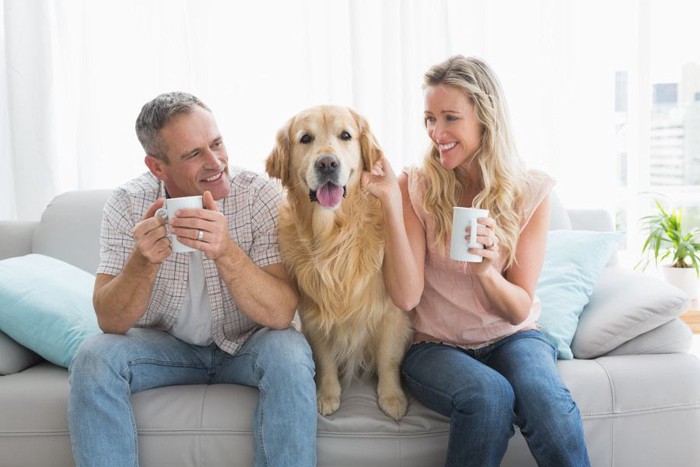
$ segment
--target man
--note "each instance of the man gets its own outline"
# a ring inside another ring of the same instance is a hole
[[[280,190],[261,176],[242,170],[229,170],[227,152],[211,111],[199,100],[190,94],[176,92],[161,95],[144,105],[136,123],[136,133],[146,153],[145,162],[150,171],[117,189],[105,206],[101,237],[101,261],[95,282],[94,307],[103,333],[85,341],[71,364],[69,422],[74,457],[78,466],[138,466],[138,441],[130,400],[131,393],[155,387],[182,384],[232,383],[258,387],[260,395],[253,422],[255,465],[314,466],[316,453],[316,405],[313,362],[309,346],[301,334],[290,327],[299,298],[281,262],[277,244],[277,218]],[[154,213],[164,205],[164,198],[203,195],[203,209],[183,209],[168,221]],[[172,253],[168,230],[183,244],[198,250],[191,253]]]

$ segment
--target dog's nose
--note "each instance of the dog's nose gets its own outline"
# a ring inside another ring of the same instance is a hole
[[[322,155],[316,162],[316,169],[318,173],[325,175],[333,174],[337,171],[340,165],[339,159],[334,155]]]

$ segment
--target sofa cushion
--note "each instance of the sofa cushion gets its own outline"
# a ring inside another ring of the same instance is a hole
[[[536,293],[541,302],[541,315],[538,321],[543,331],[556,348],[560,359],[573,359],[570,345],[577,327],[579,316],[588,300],[599,275],[622,239],[621,234],[616,232],[603,232],[564,230],[549,231],[544,262],[537,286]]]
[[[34,351],[47,360],[60,366],[67,367],[78,347],[86,337],[100,332],[92,304],[93,276],[74,266],[51,257],[35,254],[0,260],[0,330],[22,345]]]
[[[43,360],[42,358],[34,352],[19,344],[4,333],[0,331],[0,375],[7,375],[19,372]]]
[[[595,360],[560,360],[557,365],[563,382],[569,389],[580,410],[592,465],[613,466],[700,465],[700,450],[691,442],[697,437],[700,414],[700,361],[691,354],[606,356]],[[252,465],[252,421],[258,394],[257,389],[236,385],[219,384],[176,386],[152,389],[134,394],[131,398],[139,436],[140,466]],[[352,385],[343,392],[341,407],[334,415],[318,417],[318,465],[338,467],[376,466],[403,467],[443,465],[449,430],[449,420],[426,408],[410,396],[408,412],[399,423],[389,419],[378,409],[373,381]],[[22,467],[75,465],[71,455],[66,413],[69,388],[67,371],[45,362],[20,373],[0,378],[0,465]],[[536,466],[518,429],[511,440],[502,466]]]
[[[618,267],[605,268],[601,275],[588,304],[581,314],[572,346],[573,353],[578,358],[593,358],[606,354],[621,345],[672,320],[688,309],[691,301],[680,290],[660,279]],[[648,343],[643,342],[639,345],[648,348],[654,345],[662,346],[664,342]]]

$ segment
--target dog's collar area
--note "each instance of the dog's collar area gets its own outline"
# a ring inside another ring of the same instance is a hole
[[[309,197],[311,202],[319,202],[317,195],[317,190],[309,190]],[[343,186],[343,198],[346,197],[346,186]]]

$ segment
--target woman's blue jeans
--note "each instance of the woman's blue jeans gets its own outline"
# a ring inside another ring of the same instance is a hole
[[[590,465],[585,444],[580,413],[568,390],[560,380],[556,365],[556,351],[539,330],[530,330],[517,333],[486,347],[470,351],[435,343],[419,343],[410,348],[401,367],[408,388],[422,404],[452,419],[446,459],[446,466],[499,466],[514,432],[513,424],[518,426],[539,466],[582,467]]]
[[[125,335],[103,334],[91,337],[82,344],[70,366],[71,390],[68,411],[73,452],[77,466],[138,466],[138,437],[130,400],[131,393],[158,387],[175,385],[231,383],[257,387],[260,393],[253,421],[255,466],[314,466],[316,461],[316,425],[317,417],[313,362],[310,348],[304,337],[294,329],[277,331],[263,328],[250,337],[234,357],[214,345],[201,347],[186,343],[163,331],[134,328]]]

